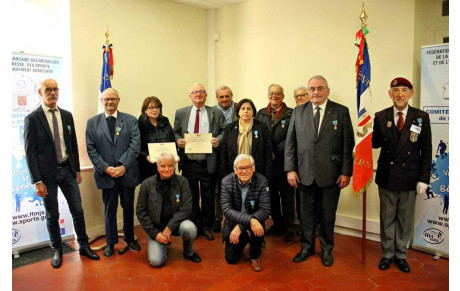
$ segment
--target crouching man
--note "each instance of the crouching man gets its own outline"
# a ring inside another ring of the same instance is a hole
[[[245,247],[249,242],[249,255],[252,269],[257,272],[262,271],[262,266],[260,258],[265,229],[265,220],[270,216],[270,196],[267,179],[261,174],[255,172],[254,160],[251,155],[241,154],[235,158],[234,165],[234,173],[229,174],[222,180],[221,197],[221,204],[225,220],[222,232],[222,237],[225,242],[225,258],[228,263],[236,263],[240,258]]]
[[[193,249],[193,244],[197,236],[197,228],[193,222],[189,220],[192,212],[192,198],[191,193],[187,179],[181,176],[175,174],[175,157],[170,153],[163,153],[158,156],[157,163],[158,173],[142,182],[139,194],[136,211],[138,220],[148,235],[148,260],[151,266],[156,267],[162,266],[167,261],[167,247],[171,242],[171,235],[181,235],[183,242],[183,256],[191,261],[195,263],[201,262],[201,258]]]

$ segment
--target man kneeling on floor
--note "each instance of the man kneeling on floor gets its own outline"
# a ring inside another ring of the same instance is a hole
[[[228,263],[236,263],[241,257],[243,250],[248,242],[250,246],[249,255],[252,269],[257,272],[262,271],[262,265],[260,259],[264,237],[265,221],[270,216],[270,196],[267,179],[261,174],[255,172],[254,160],[251,155],[241,154],[235,158],[234,165],[234,173],[228,175],[222,180],[221,197],[221,204],[225,220],[222,232],[222,237],[225,242],[225,258]]]
[[[148,235],[148,260],[151,266],[156,267],[162,266],[167,261],[167,247],[171,242],[171,235],[181,235],[183,242],[183,256],[191,261],[195,263],[201,262],[201,258],[193,249],[193,244],[197,236],[197,228],[193,222],[189,220],[192,212],[192,198],[191,193],[187,179],[181,176],[175,174],[175,157],[170,153],[163,153],[158,156],[157,163],[158,173],[142,182],[139,194],[136,211],[138,220]]]

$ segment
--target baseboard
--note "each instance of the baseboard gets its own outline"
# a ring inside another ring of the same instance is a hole
[[[334,231],[341,234],[348,235],[356,237],[362,237],[362,218],[350,217],[351,216],[336,215],[336,222]],[[366,239],[374,241],[380,242],[380,225],[379,221],[369,220],[369,218],[366,222]]]

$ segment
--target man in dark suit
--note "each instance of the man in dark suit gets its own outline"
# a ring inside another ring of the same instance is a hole
[[[105,228],[107,245],[103,254],[110,259],[114,254],[114,244],[118,244],[117,220],[118,196],[120,196],[120,202],[123,209],[123,227],[124,235],[123,239],[132,251],[140,251],[140,246],[134,238],[134,191],[139,182],[139,172],[137,160],[140,150],[140,136],[137,119],[131,115],[117,111],[120,99],[117,90],[108,87],[101,95],[101,101],[106,111],[91,118],[87,121],[86,138],[87,152],[94,166],[94,175],[97,188],[102,190],[103,200],[105,207]]]
[[[257,272],[262,271],[262,264],[260,258],[265,229],[265,220],[270,216],[270,197],[267,179],[261,174],[256,172],[253,156],[241,154],[234,159],[234,172],[226,176],[222,181],[222,196],[221,198],[222,208],[226,218],[222,232],[222,238],[225,243],[225,258],[228,263],[235,263],[240,259],[245,246],[250,243],[249,255],[252,269]]]
[[[60,234],[59,219],[58,194],[57,188],[59,187],[67,201],[73,220],[75,230],[80,247],[79,254],[98,261],[99,256],[90,249],[86,232],[85,221],[78,184],[83,180],[80,174],[79,154],[73,118],[71,113],[57,106],[59,91],[57,82],[53,79],[46,79],[40,85],[38,92],[44,103],[25,118],[24,132],[25,152],[31,180],[35,187],[35,194],[43,198],[46,214],[47,226],[53,251],[53,256],[51,264],[54,268],[59,268],[62,263],[62,239]]]
[[[199,83],[195,83],[191,87],[189,95],[193,105],[176,110],[174,125],[174,132],[180,155],[180,167],[182,170],[182,175],[188,179],[192,193],[193,201],[192,220],[198,228],[199,232],[202,232],[208,240],[213,240],[214,238],[211,228],[215,218],[215,213],[214,194],[216,181],[218,154],[219,145],[222,141],[225,124],[225,119],[222,113],[219,109],[211,107],[205,105],[207,94],[204,86]],[[211,154],[185,154],[184,152],[186,141],[184,138],[184,133],[212,133],[211,143],[213,148]],[[200,207],[200,197],[201,199],[201,210]]]
[[[232,90],[228,86],[222,85],[216,89],[217,104],[215,107],[221,110],[224,116],[225,120],[225,125],[231,124],[233,122],[237,120],[236,104],[233,100],[233,94]],[[216,218],[212,226],[212,230],[215,232],[220,232],[221,228],[221,224],[223,217],[220,200],[221,192],[220,193],[221,185],[221,180],[222,179],[218,178],[216,183],[215,200],[215,214]]]
[[[410,273],[410,267],[406,260],[407,256],[407,251],[406,247],[411,235],[413,214],[416,194],[424,194],[430,182],[432,147],[431,132],[429,115],[425,112],[408,105],[408,100],[412,98],[414,91],[411,82],[404,78],[399,77],[392,80],[390,86],[389,95],[394,105],[375,114],[372,142],[374,148],[381,148],[376,175],[376,183],[379,187],[381,240],[383,255],[379,263],[379,270],[387,270],[393,261],[402,272]]]
[[[321,231],[320,238],[322,262],[324,266],[331,266],[333,262],[332,252],[334,245],[334,229],[337,207],[341,189],[348,186],[352,175],[353,161],[352,153],[354,145],[353,129],[348,108],[328,99],[330,91],[326,79],[322,76],[317,75],[309,79],[308,90],[311,101],[295,108],[292,114],[285,147],[285,169],[288,173],[288,183],[296,188],[300,186],[301,198],[301,225],[302,229],[301,250],[292,260],[297,263],[304,261],[310,256],[314,254],[315,234],[314,227],[315,203],[320,204],[320,223]]]

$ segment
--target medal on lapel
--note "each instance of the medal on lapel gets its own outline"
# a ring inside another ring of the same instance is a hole
[[[420,127],[422,126],[422,118],[417,118],[417,121]]]
[[[258,138],[258,132],[256,129],[254,132],[255,138]]]
[[[251,209],[254,209],[255,207],[255,201],[254,200],[250,200]]]
[[[176,203],[179,203],[180,201],[180,194],[176,194]]]
[[[285,120],[283,120],[281,121],[282,127],[283,128],[285,128],[285,122],[286,124]]]
[[[411,132],[410,137],[411,142],[415,143],[416,141],[417,143],[418,137],[418,133],[414,132]]]
[[[337,120],[333,120],[332,122],[334,126],[334,130],[337,130],[337,122],[338,124]]]
[[[117,127],[116,130],[116,135],[118,136],[119,135],[121,131],[121,127]]]
[[[391,128],[392,124],[392,121],[388,121],[387,123],[387,127],[390,128]]]

